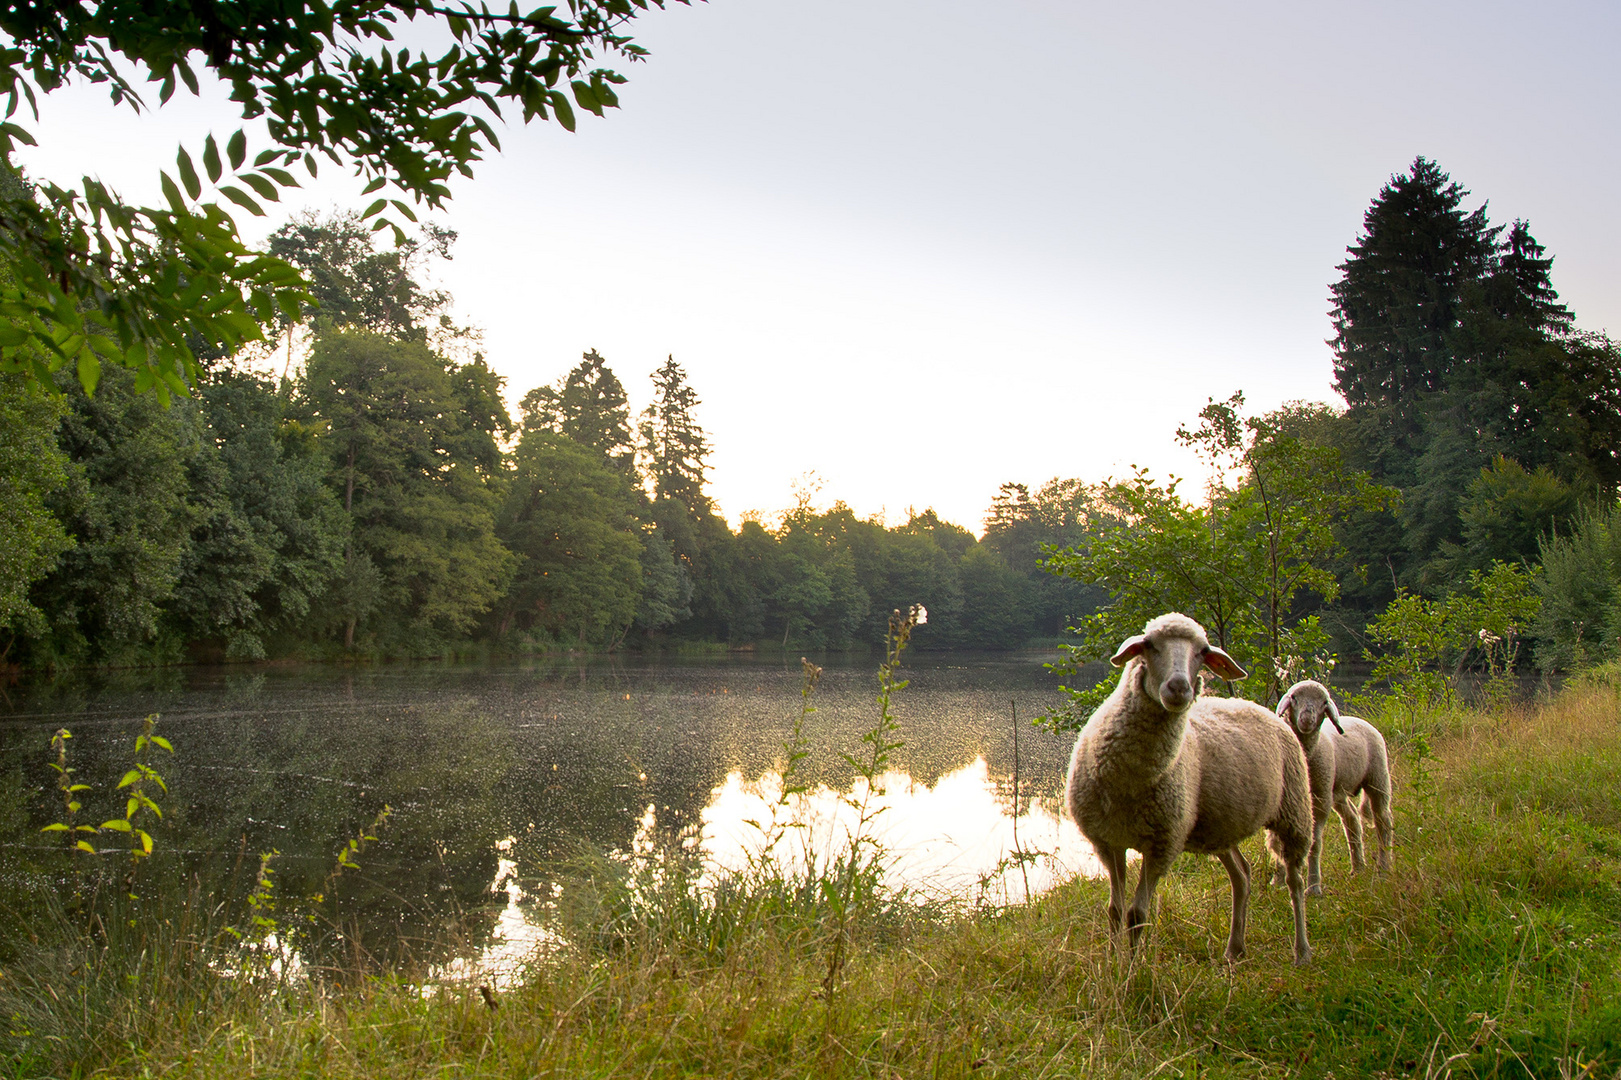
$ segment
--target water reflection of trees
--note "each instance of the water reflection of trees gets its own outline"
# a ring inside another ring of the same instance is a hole
[[[96,680],[34,688],[15,719],[0,723],[0,787],[17,797],[1,799],[0,835],[11,866],[40,844],[37,830],[56,809],[45,759],[50,730],[64,722],[74,728],[76,762],[106,810],[142,714],[157,710],[179,753],[159,765],[172,784],[151,877],[177,890],[195,881],[217,903],[229,906],[251,890],[259,852],[277,849],[276,890],[286,910],[295,898],[326,894],[304,943],[309,962],[350,963],[357,954],[430,963],[485,943],[501,898],[488,891],[497,867],[496,842],[513,835],[520,877],[540,897],[582,852],[629,851],[645,809],[654,807],[659,842],[669,845],[699,825],[703,809],[731,769],[756,778],[776,762],[798,706],[798,663],[632,666],[566,661],[494,668],[446,665],[388,665],[351,669],[244,669]],[[896,763],[926,785],[983,754],[1001,790],[1012,767],[1009,697],[1019,697],[1021,716],[1033,715],[1051,690],[1028,670],[944,667],[920,672],[896,704],[906,744]],[[805,769],[808,781],[847,790],[853,777],[837,751],[854,747],[874,717],[872,670],[860,665],[828,669],[807,730],[815,750]],[[1067,741],[1021,731],[1022,794],[1053,796],[1061,780]],[[394,813],[354,870],[329,881],[338,847],[365,829],[385,803]]]

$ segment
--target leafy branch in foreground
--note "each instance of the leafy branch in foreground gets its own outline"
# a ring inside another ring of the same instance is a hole
[[[0,287],[0,370],[19,370],[49,386],[49,373],[73,363],[86,390],[93,390],[104,361],[136,370],[139,388],[184,394],[198,376],[196,342],[229,351],[263,336],[262,325],[295,313],[305,297],[297,274],[285,263],[248,250],[220,202],[202,202],[203,183],[191,154],[180,149],[175,178],[161,176],[167,208],[132,206],[88,176],[78,188],[21,183],[9,164],[17,144],[35,145],[34,135],[13,119],[24,101],[38,120],[37,98],[76,79],[109,87],[113,104],[147,107],[129,73],[142,70],[164,104],[181,84],[200,94],[197,64],[228,84],[245,120],[263,119],[271,144],[247,169],[247,138],[239,129],[222,148],[210,134],[201,153],[203,170],[221,198],[257,216],[295,180],[290,167],[317,176],[319,157],[352,170],[375,199],[362,215],[404,240],[394,216],[415,222],[414,206],[442,207],[452,174],[472,177],[472,165],[501,144],[490,121],[503,119],[502,103],[519,109],[523,120],[552,119],[573,131],[576,106],[597,115],[619,104],[614,89],[625,77],[597,62],[603,57],[635,62],[646,54],[623,30],[630,20],[665,0],[571,0],[565,19],[552,7],[498,14],[469,3],[436,4],[428,0],[338,0],[334,3],[249,0],[228,5],[190,0],[106,0],[92,5],[56,0],[1,10],[0,94],[7,98],[0,139],[8,174],[0,179],[0,259],[12,273]],[[394,29],[420,19],[437,25],[452,40],[438,55],[392,45]]]

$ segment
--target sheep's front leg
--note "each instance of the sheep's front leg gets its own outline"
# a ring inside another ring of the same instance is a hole
[[[1126,882],[1126,849],[1093,841],[1094,850],[1108,873],[1110,884],[1110,899],[1108,908],[1111,936],[1117,938],[1121,929],[1125,906]]]
[[[1250,891],[1251,867],[1237,845],[1216,854],[1228,872],[1232,889],[1232,908],[1230,924],[1230,934],[1225,956],[1229,963],[1238,962],[1244,955],[1247,924],[1247,910]],[[1299,879],[1298,868],[1294,871],[1295,881]]]
[[[1366,864],[1363,826],[1358,808],[1351,800],[1350,795],[1340,795],[1335,802],[1334,808],[1341,821],[1351,856],[1353,872],[1360,873]]]
[[[1134,953],[1148,921],[1158,883],[1168,870],[1176,855],[1144,850],[1140,871],[1139,884],[1127,920],[1130,945]]]
[[[1323,848],[1323,841],[1327,819],[1326,815],[1314,821],[1312,845],[1308,857],[1306,884],[1306,891],[1308,895],[1321,896],[1323,892],[1321,881],[1320,861]]]

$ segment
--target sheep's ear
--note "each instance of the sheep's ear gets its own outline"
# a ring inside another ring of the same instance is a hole
[[[1210,646],[1206,651],[1203,662],[1205,666],[1209,668],[1222,678],[1231,681],[1241,680],[1247,676],[1247,672],[1222,650],[1214,646]]]
[[[1326,712],[1336,731],[1343,735],[1344,730],[1341,724],[1338,710],[1331,696],[1326,699]]]
[[[1279,717],[1292,722],[1294,705],[1293,700],[1294,693],[1292,689],[1279,701],[1276,712]]]
[[[1146,643],[1146,635],[1138,635],[1124,641],[1109,662],[1116,667],[1124,666],[1129,660],[1142,652]]]

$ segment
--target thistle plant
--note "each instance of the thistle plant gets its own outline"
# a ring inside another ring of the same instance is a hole
[[[888,768],[893,752],[905,744],[897,736],[899,728],[891,710],[893,696],[910,683],[898,678],[903,653],[915,628],[926,623],[928,611],[920,604],[913,604],[904,615],[898,608],[890,614],[885,660],[879,669],[878,717],[873,727],[860,737],[866,749],[858,755],[841,751],[841,757],[864,783],[844,801],[856,812],[856,822],[848,835],[848,847],[833,876],[820,881],[821,892],[834,917],[834,929],[822,991],[831,1006],[839,979],[847,958],[850,930],[860,902],[874,891],[880,879],[883,847],[870,828],[885,808],[874,804],[874,795],[884,795],[878,781]]]
[[[769,823],[762,823],[754,819],[746,819],[746,823],[761,833],[762,841],[759,851],[749,856],[750,868],[758,872],[774,866],[774,850],[791,828],[805,828],[805,823],[787,812],[793,799],[807,792],[809,787],[799,776],[799,765],[809,754],[809,742],[805,732],[805,723],[816,710],[811,701],[823,669],[802,657],[801,709],[795,718],[789,737],[783,744],[783,764],[777,772],[780,790],[776,802],[772,805]]]

